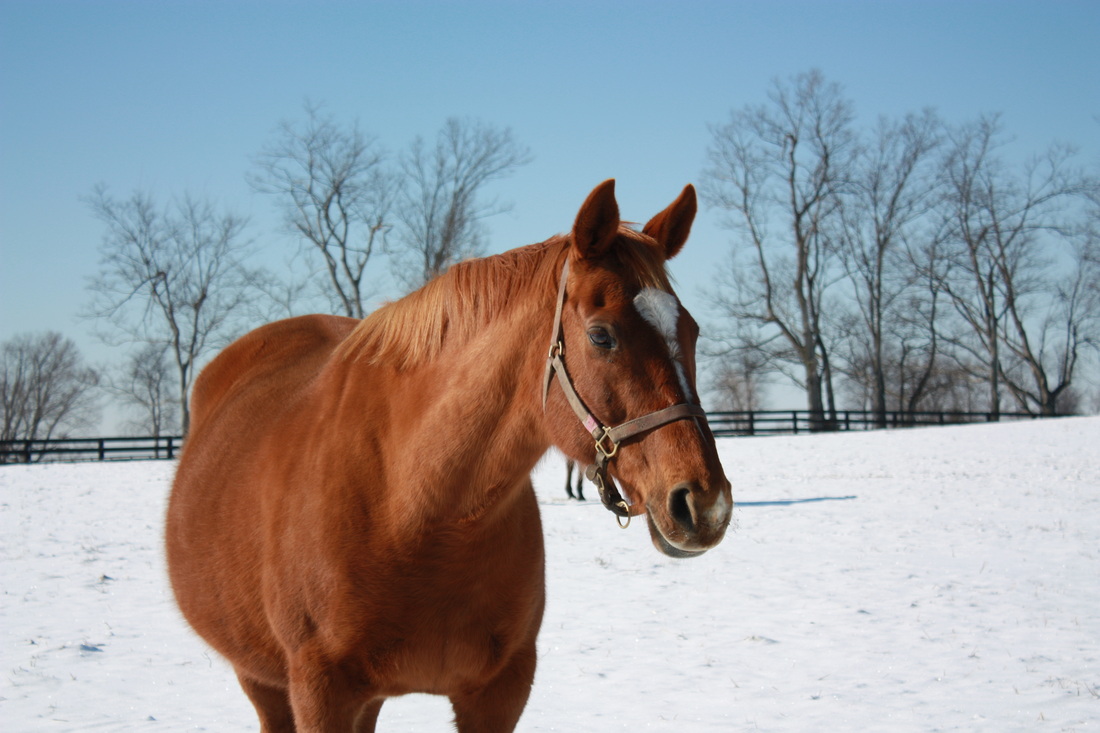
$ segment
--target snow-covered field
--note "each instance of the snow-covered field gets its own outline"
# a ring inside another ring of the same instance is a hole
[[[696,560],[673,561],[656,553],[641,522],[622,532],[599,504],[565,501],[561,459],[547,458],[535,474],[547,537],[549,602],[540,640],[540,667],[520,731],[1100,731],[1100,417],[1052,421],[885,432],[722,440],[719,447],[738,502],[735,528],[719,548]],[[175,609],[164,577],[160,522],[173,465],[163,462],[0,467],[0,649],[0,729],[6,731],[257,730],[257,719],[228,667],[188,630]],[[378,729],[393,731],[449,731],[450,708],[442,698],[415,696],[387,702]]]

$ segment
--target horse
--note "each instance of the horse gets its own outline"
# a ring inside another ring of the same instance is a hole
[[[383,306],[362,320],[312,314],[264,325],[229,345],[202,370],[192,392],[192,424],[178,465],[166,513],[165,552],[177,606],[193,629],[231,663],[266,732],[373,731],[384,700],[412,692],[448,696],[459,733],[513,731],[526,704],[536,672],[536,640],[545,604],[544,551],[540,515],[529,472],[552,445],[582,465],[596,465],[605,501],[620,523],[644,514],[654,546],[673,557],[692,557],[722,540],[732,512],[731,492],[695,390],[695,322],[675,297],[664,264],[685,245],[697,208],[691,185],[639,231],[620,221],[613,179],[596,187],[583,202],[570,232],[495,256],[459,263],[416,292]]]

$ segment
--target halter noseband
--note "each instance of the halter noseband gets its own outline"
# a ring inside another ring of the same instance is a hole
[[[625,422],[615,427],[606,427],[589,411],[573,386],[564,363],[564,337],[562,319],[569,265],[568,258],[563,267],[558,293],[552,338],[545,369],[543,384],[543,405],[545,409],[550,384],[556,375],[569,405],[595,441],[596,461],[586,469],[586,477],[595,484],[604,506],[615,514],[624,529],[630,522],[630,508],[619,492],[608,472],[608,464],[617,453],[620,445],[623,441],[651,431],[670,423],[685,419],[706,419],[706,413],[700,406],[688,403],[680,403]],[[626,517],[626,525],[620,520]]]

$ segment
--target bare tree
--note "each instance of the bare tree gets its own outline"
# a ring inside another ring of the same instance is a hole
[[[122,403],[135,412],[136,416],[123,427],[127,432],[154,437],[173,435],[178,428],[179,403],[172,385],[172,377],[165,346],[158,343],[148,343],[142,345],[130,355],[120,372],[107,386],[108,390],[121,399]]]
[[[893,366],[896,376],[892,381],[893,393],[899,411],[910,413],[930,409],[930,403],[937,391],[937,378],[948,370],[942,352],[942,340],[940,332],[942,316],[942,301],[939,284],[945,277],[942,268],[946,266],[941,254],[941,241],[934,235],[905,245],[905,258],[913,274],[913,279],[890,325],[889,340],[895,345],[896,355]]]
[[[350,317],[361,318],[367,313],[364,303],[368,298],[364,276],[372,255],[381,248],[390,225],[388,218],[396,187],[395,177],[387,168],[387,155],[374,138],[363,134],[356,123],[344,128],[317,106],[307,102],[305,106],[306,120],[302,123],[282,122],[275,137],[257,156],[255,173],[248,178],[254,190],[275,196],[282,210],[286,227],[300,237],[302,244],[320,257],[327,275],[328,286],[324,291],[339,311]],[[284,293],[300,289],[292,284]]]
[[[741,350],[717,361],[712,371],[711,388],[717,399],[717,409],[740,412],[751,412],[763,409],[763,397],[766,375],[765,364],[761,352],[749,350]]]
[[[958,317],[966,324],[968,337],[953,340],[988,383],[990,412],[1000,415],[1002,386],[1008,388],[1022,408],[1053,415],[1059,394],[1071,384],[1080,349],[1096,342],[1090,331],[1097,318],[1095,299],[1087,298],[1089,269],[1091,239],[1075,236],[1081,231],[1082,201],[1097,191],[1097,181],[1072,167],[1073,150],[1057,145],[1016,172],[999,157],[998,150],[1004,143],[998,117],[985,117],[955,129],[944,170],[950,189],[944,203],[945,241],[951,249],[952,275],[940,282]],[[1065,252],[1077,252],[1068,262]]]
[[[516,142],[510,129],[501,129],[479,120],[449,118],[437,136],[435,146],[429,149],[422,138],[416,138],[402,161],[404,184],[398,215],[401,223],[400,243],[401,251],[395,258],[397,276],[413,289],[442,273],[451,263],[482,253],[485,219],[507,210],[507,206],[494,199],[481,200],[483,189],[488,183],[507,176],[531,160],[530,151]]]
[[[1100,294],[1096,291],[1099,274],[1094,255],[1088,252],[1097,248],[1094,239],[1076,243],[1067,273],[1055,277],[1026,304],[1009,282],[1006,288],[1006,315],[1000,336],[1008,353],[1001,364],[1003,382],[1021,410],[1047,415],[1053,415],[1069,410],[1071,389],[1079,361],[1087,350],[1095,351],[1100,345]]]
[[[878,425],[886,426],[887,394],[887,340],[901,315],[896,307],[905,305],[904,295],[917,281],[917,274],[905,256],[905,245],[912,229],[932,207],[936,187],[932,154],[939,142],[940,122],[930,110],[920,115],[909,115],[898,121],[880,119],[871,142],[861,149],[850,191],[844,198],[843,228],[837,237],[841,259],[853,286],[854,302],[859,314],[858,324],[849,340],[848,362],[862,366],[859,370],[849,369],[849,376],[862,380]]]
[[[113,198],[99,185],[87,202],[106,227],[101,247],[100,273],[89,284],[93,296],[85,314],[110,328],[99,333],[108,344],[123,341],[163,345],[176,369],[176,393],[180,404],[180,426],[185,435],[189,425],[188,394],[199,363],[207,353],[228,341],[257,281],[257,272],[246,267],[247,245],[242,240],[245,220],[231,213],[217,213],[212,204],[187,197],[162,210],[158,209],[150,195],[138,191],[124,201]]]
[[[951,277],[944,278],[940,285],[949,296],[954,310],[968,327],[963,336],[952,338],[952,344],[978,366],[977,373],[989,386],[989,410],[995,415],[1000,414],[1000,340],[998,336],[1003,307],[998,301],[996,267],[985,244],[990,232],[984,213],[996,209],[989,197],[992,192],[985,183],[999,164],[992,157],[1000,122],[996,119],[984,118],[975,123],[955,130],[944,168],[948,189],[943,207],[945,239],[953,245]]]
[[[857,140],[852,128],[853,109],[837,84],[827,83],[818,70],[796,76],[788,85],[776,80],[768,104],[734,111],[728,124],[711,126],[712,142],[708,149],[709,166],[702,175],[704,200],[730,214],[725,224],[736,233],[732,260],[717,303],[727,318],[758,323],[755,343],[741,345],[766,350],[770,363],[791,365],[796,371],[785,372],[806,390],[808,409],[819,426],[825,418],[826,397],[833,418],[835,414],[829,350],[825,333],[825,293],[839,275],[834,246],[828,236],[840,211],[840,194],[849,186]]]
[[[98,416],[95,389],[99,380],[97,372],[85,365],[74,342],[54,331],[35,335],[28,334],[17,336],[0,346],[0,440],[30,442],[66,436],[68,432],[90,426]]]

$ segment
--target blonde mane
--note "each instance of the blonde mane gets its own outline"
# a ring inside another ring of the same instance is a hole
[[[367,360],[370,364],[389,363],[400,370],[427,363],[437,356],[448,340],[468,341],[503,310],[523,298],[538,298],[540,307],[552,314],[560,273],[571,244],[569,235],[560,235],[541,243],[518,248],[498,255],[461,262],[413,293],[385,305],[362,320],[338,348],[336,354],[337,359]],[[672,291],[668,276],[654,239],[623,225],[612,252],[628,270],[636,274],[640,287],[653,287]]]

